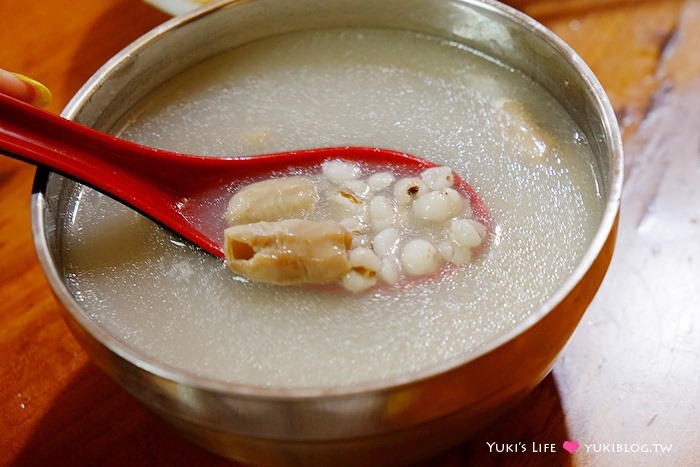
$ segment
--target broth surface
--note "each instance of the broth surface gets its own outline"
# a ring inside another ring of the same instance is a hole
[[[234,276],[222,262],[187,245],[137,213],[86,187],[77,188],[65,235],[65,275],[70,288],[92,318],[115,337],[156,360],[198,375],[243,384],[279,387],[337,386],[371,381],[415,371],[475,349],[512,328],[543,304],[571,273],[595,232],[603,210],[592,153],[569,116],[547,92],[518,73],[453,43],[400,31],[350,29],[304,32],[275,37],[245,45],[200,64],[163,85],[126,118],[121,136],[144,144],[190,153],[240,155],[327,146],[376,146],[405,151],[450,167],[472,185],[488,207],[493,229],[487,253],[466,266],[448,269],[440,281],[415,282],[398,291],[372,290],[359,295],[321,287],[282,287],[250,282]]]

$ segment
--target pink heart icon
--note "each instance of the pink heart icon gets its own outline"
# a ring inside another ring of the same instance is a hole
[[[574,440],[568,440],[563,442],[563,448],[570,453],[572,453],[579,449],[580,445],[578,441]]]

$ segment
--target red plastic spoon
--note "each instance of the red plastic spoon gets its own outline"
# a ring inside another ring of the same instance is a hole
[[[236,158],[187,155],[143,146],[123,140],[76,123],[8,96],[0,94],[0,150],[12,157],[45,167],[89,186],[133,208],[206,251],[220,258],[224,257],[222,245],[224,227],[222,217],[230,190],[237,183],[267,175],[291,172],[320,165],[327,160],[339,159],[356,162],[373,167],[394,168],[394,173],[415,174],[437,164],[403,153],[384,149],[361,147],[322,148]],[[471,199],[473,209],[485,212],[483,205],[469,185],[459,180],[460,189]]]

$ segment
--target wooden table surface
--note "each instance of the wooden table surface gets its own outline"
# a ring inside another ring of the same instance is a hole
[[[553,371],[525,402],[473,439],[421,466],[459,466],[463,465],[700,466],[700,192],[700,0],[510,0],[511,4],[543,22],[571,45],[590,65],[609,95],[623,130],[626,155],[626,174],[617,251],[603,286]],[[67,329],[34,255],[30,229],[29,199],[34,167],[0,156],[0,465],[229,465],[226,461],[190,444],[136,402],[92,364]],[[48,84],[55,96],[49,109],[58,113],[87,78],[112,55],[146,31],[166,20],[168,16],[137,0],[107,0],[87,2],[68,0],[0,0],[0,67],[24,73]],[[565,441],[578,441],[580,448],[570,455],[561,445]],[[507,452],[522,442],[528,452]]]

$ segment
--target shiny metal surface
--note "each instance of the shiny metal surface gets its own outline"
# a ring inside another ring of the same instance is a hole
[[[65,195],[73,183],[54,174],[38,173],[32,203],[33,230],[39,259],[57,298],[64,305],[67,324],[94,360],[129,392],[196,442],[214,451],[250,463],[295,465],[354,464],[390,453],[393,463],[404,463],[430,455],[465,438],[530,391],[544,378],[597,290],[612,256],[622,183],[622,149],[615,116],[599,84],[581,60],[557,38],[529,18],[494,1],[418,0],[369,1],[254,0],[220,3],[202,11],[165,23],[118,54],[95,74],[67,106],[64,115],[107,132],[132,105],[166,79],[209,56],[257,38],[301,29],[356,25],[408,29],[460,41],[526,73],[551,91],[571,112],[593,146],[599,165],[600,185],[608,203],[595,238],[573,274],[544,306],[507,334],[475,352],[458,357],[418,373],[357,386],[287,390],[272,388],[264,389],[209,380],[166,367],[113,339],[91,320],[67,290],[62,279],[61,245]]]

